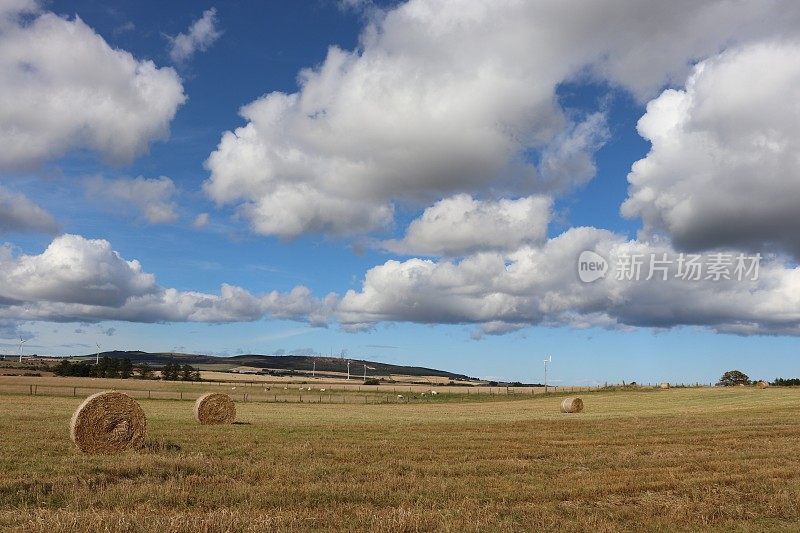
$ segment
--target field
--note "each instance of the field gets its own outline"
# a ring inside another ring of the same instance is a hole
[[[68,439],[68,420],[82,398],[0,394],[0,530],[47,531],[260,531],[264,530],[477,531],[511,530],[610,531],[639,530],[795,531],[800,529],[800,389],[707,389],[583,393],[588,410],[575,416],[558,413],[559,395],[538,395],[510,400],[407,404],[351,405],[300,403],[238,403],[237,425],[200,427],[192,420],[191,401],[140,400],[149,419],[148,449],[115,456],[83,456]]]

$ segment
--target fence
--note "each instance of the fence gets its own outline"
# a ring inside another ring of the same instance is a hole
[[[543,388],[529,388],[525,390],[518,388],[499,388],[503,392],[491,390],[481,393],[460,387],[439,387],[437,393],[409,391],[399,387],[393,387],[391,392],[385,387],[381,390],[326,389],[325,391],[286,389],[280,388],[274,391],[261,385],[245,390],[235,390],[247,384],[239,382],[232,386],[228,383],[214,383],[203,382],[196,385],[203,385],[202,390],[187,391],[179,390],[114,388],[138,399],[148,399],[193,401],[206,392],[226,385],[233,390],[224,391],[236,401],[247,402],[278,403],[374,404],[399,403],[421,403],[439,400],[477,400],[479,396],[520,396],[545,393]],[[109,390],[109,386],[100,386],[17,384],[0,383],[0,393],[37,396],[84,397],[97,392]],[[563,392],[565,388],[572,392],[591,390],[587,387],[561,388],[557,392]],[[442,389],[462,389],[452,392]]]

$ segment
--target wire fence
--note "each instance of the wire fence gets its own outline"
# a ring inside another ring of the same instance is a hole
[[[546,391],[543,386],[458,386],[439,384],[394,384],[366,385],[357,383],[248,381],[207,381],[193,382],[129,379],[54,377],[5,376],[0,378],[0,394],[10,394],[40,396],[84,397],[96,392],[112,389],[122,391],[137,399],[153,399],[194,401],[202,394],[213,391],[225,392],[237,401],[246,402],[356,404],[413,403],[440,401],[480,401],[513,397],[518,399],[546,393],[577,393],[595,391],[620,386],[611,384],[592,387],[586,386],[548,386]],[[645,389],[660,388],[661,384],[642,384],[626,386]],[[706,386],[711,384],[669,384],[675,388]]]
[[[397,387],[367,390],[326,388],[322,390],[305,387],[289,389],[288,387],[264,387],[263,383],[253,384],[238,382],[234,384],[202,382],[196,384],[195,390],[165,390],[161,388],[140,389],[103,386],[32,384],[16,384],[0,383],[0,394],[71,397],[79,398],[112,388],[122,391],[134,398],[141,399],[194,401],[207,392],[227,388],[225,392],[236,401],[247,402],[286,403],[368,404],[433,402],[437,400],[448,401],[487,399],[494,396],[528,396],[545,393],[544,388],[497,387],[480,392],[460,387],[440,387],[436,390],[416,391],[412,388]],[[556,389],[548,387],[548,392],[576,392],[593,390],[588,387],[563,387]],[[163,382],[154,382],[162,386]]]

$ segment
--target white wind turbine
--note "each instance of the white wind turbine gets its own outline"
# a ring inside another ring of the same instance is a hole
[[[28,341],[27,340],[22,338],[20,338],[19,349],[19,363],[22,363],[23,355],[24,343]]]
[[[547,386],[548,388],[547,381],[547,372],[548,364],[552,362],[552,356],[548,356],[548,358],[543,360],[544,364],[544,378],[545,394],[547,391]]]
[[[101,350],[100,344],[98,343],[96,343],[97,348],[96,357],[96,364],[99,364],[99,354]]]

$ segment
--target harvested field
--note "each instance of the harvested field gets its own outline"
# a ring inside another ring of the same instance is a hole
[[[583,395],[592,407],[577,417],[559,412],[560,396],[536,396],[525,400],[459,403],[366,405],[273,404],[247,403],[237,405],[236,425],[198,426],[186,403],[164,400],[140,400],[148,419],[148,441],[144,450],[112,456],[82,456],[69,441],[68,420],[82,399],[0,394],[0,529],[43,531],[105,530],[114,531],[193,531],[198,529],[242,531],[332,529],[394,531],[452,531],[557,529],[571,531],[698,530],[797,530],[800,525],[800,389],[674,389],[656,392],[606,392]]]

